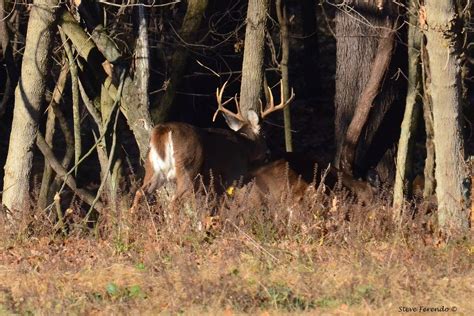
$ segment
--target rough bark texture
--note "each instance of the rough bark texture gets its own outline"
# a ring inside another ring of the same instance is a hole
[[[434,137],[436,166],[435,173],[437,185],[436,190],[438,202],[438,221],[441,229],[448,233],[466,232],[469,228],[467,188],[463,185],[467,177],[467,172],[464,162],[464,153],[462,132],[460,126],[461,114],[461,82],[460,47],[458,41],[460,30],[453,1],[447,0],[427,0],[425,4],[426,10],[428,30],[426,31],[428,56],[430,66],[431,80],[429,88],[433,104]]]
[[[38,116],[43,102],[46,89],[46,77],[48,73],[50,59],[50,51],[52,46],[53,32],[58,2],[57,0],[36,0],[32,7],[28,24],[26,41],[21,72],[21,78],[16,89],[14,112],[10,142],[5,169],[2,203],[10,210],[21,210],[29,201],[30,183],[33,155],[33,148],[38,128]]]
[[[371,0],[349,0],[344,11],[337,11],[336,18],[337,60],[336,68],[335,125],[336,151],[335,165],[339,167],[342,147],[348,126],[352,120],[356,105],[362,92],[366,87],[370,77],[372,66],[381,36],[388,19],[392,25],[395,19],[392,1],[386,0],[381,1]],[[367,159],[367,152],[387,112],[396,99],[396,91],[399,87],[395,83],[393,77],[397,67],[392,63],[388,73],[385,77],[380,90],[372,105],[367,123],[362,130],[363,136],[357,144],[355,162],[355,171],[365,171],[372,162]],[[383,152],[373,155],[377,161],[384,153]],[[390,142],[387,131],[383,141]],[[358,11],[353,13],[352,9]]]
[[[355,158],[356,148],[360,140],[361,134],[364,127],[367,123],[368,118],[375,99],[379,93],[385,75],[388,69],[391,60],[394,44],[394,31],[389,20],[387,19],[385,27],[382,32],[382,37],[380,38],[375,57],[371,67],[370,75],[366,85],[362,91],[355,107],[352,119],[346,131],[346,135],[344,140],[340,159],[341,169],[350,175],[353,175],[353,167],[355,164]]]
[[[249,0],[246,23],[247,21],[244,45],[244,53],[242,71],[242,76],[240,92],[240,104],[243,115],[246,116],[249,110],[253,110],[258,113],[260,94],[263,78],[264,44],[265,35],[266,17],[268,6],[268,0]]]
[[[185,43],[182,43],[176,50],[173,55],[171,64],[172,70],[168,85],[159,105],[155,105],[152,110],[152,115],[153,121],[157,124],[165,121],[170,111],[176,94],[176,90],[179,86],[186,69],[189,52],[186,43],[192,43],[196,40],[197,32],[208,4],[208,0],[188,0],[187,10],[179,33],[181,38]]]
[[[404,117],[402,122],[401,133],[398,147],[396,167],[393,202],[394,207],[398,209],[402,206],[405,198],[410,193],[410,189],[408,182],[412,177],[412,162],[414,139],[421,111],[420,97],[421,87],[421,58],[420,53],[421,49],[422,35],[419,29],[417,12],[419,8],[414,1],[410,1],[410,6],[408,32],[408,87]]]
[[[123,96],[124,101],[121,107],[123,112],[127,119],[128,123],[134,132],[140,151],[141,159],[145,162],[148,147],[149,137],[149,132],[152,126],[152,121],[149,109],[148,87],[149,81],[149,50],[148,37],[147,22],[145,14],[145,9],[139,6],[138,13],[138,35],[135,50],[135,74],[133,82],[126,81],[125,86],[125,92]],[[133,111],[129,104],[135,104],[138,111]]]

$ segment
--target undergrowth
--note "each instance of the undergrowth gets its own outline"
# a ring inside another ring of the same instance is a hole
[[[3,216],[0,225],[0,314],[144,314],[168,313],[203,314],[234,314],[371,313],[398,313],[404,308],[448,308],[464,314],[473,314],[474,274],[472,267],[474,253],[472,238],[441,245],[436,236],[435,222],[429,208],[418,204],[408,207],[400,222],[393,221],[393,212],[385,193],[369,205],[360,204],[340,188],[336,193],[312,192],[296,203],[289,194],[276,201],[254,199],[250,188],[243,188],[221,199],[209,194],[197,194],[172,210],[163,199],[157,198],[153,205],[143,202],[139,210],[132,214],[127,210],[132,196],[121,194],[118,211],[109,211],[99,216],[97,222],[84,225],[79,203],[73,203],[64,215],[64,227],[58,227],[54,214],[33,208],[17,215],[13,222]]]

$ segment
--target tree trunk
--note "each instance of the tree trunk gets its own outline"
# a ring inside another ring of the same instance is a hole
[[[56,118],[55,107],[57,107],[62,97],[69,71],[69,67],[65,59],[55,87],[53,93],[50,104],[48,108],[48,113],[45,134],[45,142],[53,149],[53,141],[55,130],[55,124]],[[53,171],[48,161],[45,161],[38,201],[38,207],[41,209],[45,209],[52,201],[51,188],[51,184],[53,177]]]
[[[289,82],[289,71],[288,67],[289,59],[289,33],[288,28],[286,8],[285,4],[282,4],[282,0],[276,0],[276,9],[278,21],[280,25],[280,38],[282,54],[280,64],[282,79],[281,83],[283,87],[283,94],[281,97],[283,98],[282,102],[287,102],[290,93]],[[291,128],[291,116],[290,107],[288,106],[284,108],[284,133],[286,152],[292,152],[293,150]]]
[[[244,51],[242,71],[242,76],[240,92],[240,103],[242,114],[246,117],[248,111],[252,110],[258,113],[260,95],[263,79],[264,45],[266,21],[266,17],[268,8],[268,0],[249,0],[246,23],[247,21],[244,45]]]
[[[438,202],[438,222],[441,230],[450,235],[467,232],[469,228],[468,195],[469,189],[465,187],[467,172],[464,162],[464,154],[463,139],[460,124],[462,115],[461,100],[461,80],[460,47],[458,40],[461,30],[458,23],[454,2],[450,0],[427,0],[425,4],[428,28],[426,32],[427,46],[431,77],[429,89],[433,104],[434,137],[436,166],[435,173],[437,186],[436,191]]]
[[[394,44],[394,30],[388,18],[385,28],[382,32],[382,38],[380,38],[375,57],[371,67],[370,75],[366,85],[360,95],[354,110],[354,114],[350,123],[346,131],[346,135],[343,143],[340,160],[341,169],[349,175],[353,175],[353,168],[355,164],[355,160],[356,148],[359,143],[363,128],[366,126],[369,115],[375,99],[378,95],[391,60]]]
[[[184,73],[186,69],[189,51],[185,44],[194,43],[203,16],[208,4],[208,0],[188,0],[188,7],[179,33],[180,39],[185,42],[180,44],[173,55],[171,64],[172,70],[168,85],[159,105],[154,105],[152,109],[152,117],[155,124],[161,123],[165,121],[171,109],[176,93],[177,88],[180,86]]]
[[[31,10],[29,20],[20,80],[16,90],[14,112],[10,142],[5,169],[2,203],[10,210],[20,210],[29,203],[30,179],[32,169],[33,149],[38,128],[38,118],[44,98],[46,87],[46,77],[48,73],[53,36],[58,0],[35,0]]]
[[[78,163],[81,157],[82,149],[82,143],[80,122],[81,120],[80,116],[79,99],[78,69],[77,68],[76,60],[70,45],[63,31],[60,31],[60,34],[64,48],[69,64],[71,83],[72,105],[73,115],[74,149],[74,159],[75,169],[74,174],[77,178],[78,168]]]
[[[422,35],[419,29],[417,12],[419,8],[415,1],[411,0],[410,4],[408,31],[408,88],[405,111],[401,129],[401,133],[398,147],[395,179],[393,201],[393,205],[396,210],[396,216],[398,216],[406,196],[410,193],[410,188],[408,182],[412,177],[412,163],[414,139],[417,128],[420,115],[421,69],[420,65],[421,61],[420,53],[421,49]]]
[[[335,130],[336,152],[334,161],[336,166],[340,167],[342,149],[348,127],[353,119],[354,113],[362,92],[366,88],[372,73],[372,67],[378,48],[380,39],[384,37],[387,24],[393,25],[396,18],[395,4],[390,0],[349,0],[336,14],[336,34],[337,44],[335,110]],[[366,123],[363,128],[360,139],[356,145],[355,154],[355,160],[353,168],[358,173],[363,172],[370,167],[367,152],[382,122],[387,111],[396,99],[398,87],[393,79],[396,68],[393,61],[374,100]],[[378,158],[383,157],[383,151]],[[385,137],[384,141],[391,142]]]
[[[140,151],[140,156],[144,161],[148,152],[149,132],[152,126],[152,122],[147,104],[138,103],[134,93],[135,89],[133,82],[130,76],[126,76],[124,84],[124,91],[120,108],[121,112],[125,117],[130,128],[134,134],[138,146]],[[93,71],[93,74],[99,82],[104,82],[106,75],[102,68],[102,60],[97,48],[86,33],[74,19],[70,13],[66,11],[61,15],[60,24],[63,30],[72,42],[81,57],[85,59]],[[110,82],[106,87],[111,97],[114,98],[117,92],[117,87]],[[110,49],[101,48],[102,51],[109,51],[114,45],[104,44]],[[101,42],[98,42],[99,45],[109,37],[101,37]]]
[[[435,193],[436,182],[435,177],[435,151],[433,120],[432,101],[428,90],[429,88],[431,79],[428,59],[425,45],[422,41],[421,58],[423,64],[422,71],[423,97],[423,115],[425,127],[425,132],[426,138],[425,142],[426,152],[426,157],[424,167],[424,180],[423,197],[426,198],[432,197]]]

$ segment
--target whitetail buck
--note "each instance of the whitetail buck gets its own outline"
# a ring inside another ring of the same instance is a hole
[[[193,192],[200,174],[205,185],[209,185],[212,177],[215,191],[221,193],[235,182],[246,175],[250,169],[266,161],[267,153],[267,147],[261,132],[258,114],[252,110],[242,113],[236,96],[222,103],[222,97],[227,81],[221,89],[217,88],[216,93],[218,108],[213,118],[214,121],[219,111],[223,114],[227,124],[232,131],[223,129],[213,128],[202,129],[185,123],[171,122],[158,125],[151,131],[150,147],[145,166],[145,175],[143,184],[135,195],[131,211],[136,209],[143,195],[152,193],[166,183],[172,181],[176,181],[176,191],[173,198],[173,203],[188,192]],[[294,97],[293,89],[289,99],[275,106],[271,89],[268,87],[270,97],[265,108],[260,101],[261,119],[275,111],[280,110],[287,106]],[[235,101],[237,112],[232,112],[223,106],[231,101]]]

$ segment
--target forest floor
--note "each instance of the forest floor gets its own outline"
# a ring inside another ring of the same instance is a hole
[[[130,214],[125,206],[118,214],[112,211],[102,216],[95,227],[87,229],[80,225],[80,217],[74,207],[67,212],[64,231],[54,223],[52,215],[32,211],[18,219],[16,226],[10,226],[3,218],[0,227],[0,314],[36,314],[41,315],[64,314],[163,314],[218,315],[250,314],[257,315],[320,314],[392,314],[407,311],[427,312],[430,307],[466,315],[474,315],[474,245],[471,236],[460,242],[440,243],[433,231],[432,217],[421,204],[414,215],[410,214],[413,209],[409,208],[406,216],[399,225],[393,221],[391,211],[383,197],[372,205],[364,206],[353,202],[342,192],[310,198],[292,209],[285,200],[266,209],[252,204],[244,192],[220,203],[207,196],[202,196],[184,206],[179,216],[160,203],[152,206],[143,205],[137,213]],[[219,207],[219,217],[208,217],[209,210]],[[123,196],[125,203],[131,198]]]

